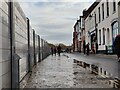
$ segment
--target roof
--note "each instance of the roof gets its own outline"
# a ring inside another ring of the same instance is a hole
[[[78,23],[79,21],[80,23],[80,19],[78,20],[77,20],[74,26],[74,29]]]
[[[84,12],[84,18],[86,19],[93,10],[100,2],[102,0],[97,0],[85,11]]]

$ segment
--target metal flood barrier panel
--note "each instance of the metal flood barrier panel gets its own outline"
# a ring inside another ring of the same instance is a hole
[[[41,62],[41,56],[40,43],[40,36],[38,34],[38,62]]]
[[[29,39],[30,35],[30,25],[28,17],[27,20],[27,32],[28,44],[28,60],[27,61],[28,65],[28,69],[27,67],[29,73],[30,72],[32,71],[31,65],[30,52],[30,37]]]
[[[10,29],[9,16],[10,18],[9,9],[9,3],[3,0],[2,3],[0,0],[0,90],[3,88],[10,88],[11,86],[11,68],[10,70],[11,66],[11,62],[10,60],[11,56],[11,52],[10,39]]]
[[[21,59],[19,61],[19,66],[20,80],[21,81],[23,77],[27,74],[28,70],[27,67],[28,53],[28,44],[27,29],[27,22],[26,17],[23,12],[21,8],[17,2],[14,2],[15,6],[14,8],[15,12],[14,10],[15,15],[14,13],[15,17],[14,15],[15,21],[15,53],[21,57]]]
[[[42,60],[45,59],[49,54],[50,56],[50,48],[47,42],[48,41],[46,41],[42,39],[41,38],[41,42],[42,54]]]
[[[42,54],[44,54],[43,51],[43,39],[41,37],[41,59],[43,60],[44,55]]]
[[[47,41],[44,41],[45,45],[44,48],[45,52],[44,50],[45,54],[45,58],[50,55],[50,49]]]
[[[27,25],[28,39],[28,72],[31,72],[32,70],[33,62],[34,58],[33,51],[33,31],[30,26],[30,21],[27,17]]]
[[[42,40],[42,52],[43,56],[42,54],[42,59],[45,59],[45,44],[43,38]]]
[[[33,49],[34,61],[34,65],[36,65],[36,61],[35,48],[35,32],[33,28]]]
[[[40,61],[42,61],[42,38],[40,38]]]
[[[5,88],[20,88],[20,84],[23,80],[28,74],[29,72],[33,72],[32,71],[33,66],[37,64],[37,62],[39,62],[44,59],[49,55],[49,47],[48,43],[44,40],[40,38],[40,36],[35,33],[35,30],[33,30],[30,24],[30,20],[27,18],[26,17],[20,6],[18,2],[13,2],[10,0],[11,2],[7,2],[4,0],[2,1],[4,2],[0,2],[0,31],[1,29],[0,36],[0,43],[3,43],[1,44],[0,45],[0,68],[2,72],[0,72],[0,81],[3,81],[1,82],[0,83],[0,89]]]
[[[34,65],[34,48],[33,35],[33,30],[31,26],[29,31],[30,35],[29,39],[30,37],[30,43],[29,41],[30,45],[30,59],[31,67],[35,66]]]
[[[36,64],[39,60],[39,47],[38,40],[38,36],[39,35],[35,34],[35,54]]]

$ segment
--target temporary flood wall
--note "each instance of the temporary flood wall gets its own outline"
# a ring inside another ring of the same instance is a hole
[[[31,24],[29,18],[26,18],[26,16],[22,10],[18,2],[6,2],[6,0],[2,0],[2,3],[0,0],[0,44],[1,42],[0,47],[0,89],[5,88],[20,88],[20,84],[25,78],[28,74],[30,72],[32,72],[32,68],[39,62],[43,59],[43,52],[44,54],[44,58],[47,57],[50,50],[48,50],[49,47],[47,42],[34,32],[36,31],[32,29]]]
[[[11,86],[11,64],[10,57],[11,59],[10,54],[11,56],[10,52],[11,54],[10,39],[10,29],[9,16],[10,18],[9,11],[9,3],[3,0],[2,3],[0,0],[0,90],[3,88],[10,88]]]

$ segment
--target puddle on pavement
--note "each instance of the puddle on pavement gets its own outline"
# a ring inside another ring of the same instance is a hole
[[[80,69],[80,66],[76,63],[74,63],[73,68],[74,68],[73,72],[74,70],[73,75],[74,73],[74,79],[73,77],[74,82],[74,86],[80,88],[108,88],[110,87],[106,84],[103,85],[103,81],[101,82],[98,81],[97,78],[99,76],[91,74],[91,72],[85,68],[89,67],[89,64],[86,64],[86,67],[81,67]],[[105,80],[104,83],[106,83]]]
[[[64,56],[68,59],[71,59],[71,57],[65,54],[62,55]]]
[[[34,72],[32,76],[32,78],[29,82],[27,86],[27,87],[32,88],[110,88],[107,84],[106,85],[107,81],[102,79],[99,75],[94,75],[96,74],[92,73],[91,74],[90,68],[92,68],[91,70],[93,70],[97,72],[99,72],[99,71],[103,73],[103,70],[96,66],[97,65],[92,65],[85,62],[74,60],[73,59],[69,60],[69,58],[65,57],[64,56],[64,55],[59,56],[61,57],[50,56],[48,59],[41,62],[38,67]],[[107,72],[106,73],[107,75]]]
[[[74,63],[77,63],[75,64],[85,69],[90,70],[91,73],[89,73],[95,75],[96,79],[98,79],[100,81],[105,81],[105,85],[106,84],[114,88],[120,88],[120,79],[116,78],[117,79],[113,78],[112,79],[112,74],[111,74],[106,71],[105,71],[101,68],[100,68],[98,63],[93,64],[89,64],[85,62],[76,60],[77,59],[73,59],[74,61]],[[90,83],[95,84],[96,84],[96,81],[94,81],[93,78],[88,78],[92,80]],[[76,75],[80,72],[75,72],[72,74]]]

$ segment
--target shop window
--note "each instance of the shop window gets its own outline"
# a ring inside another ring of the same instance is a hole
[[[113,0],[113,14],[116,10],[116,4],[115,0]]]
[[[101,20],[100,9],[100,7],[98,8],[99,18],[99,23]]]
[[[101,45],[101,30],[99,30],[99,45]]]
[[[107,18],[109,15],[109,4],[108,0],[106,2],[106,4],[107,14]]]
[[[118,34],[118,22],[114,22],[112,25],[112,37],[114,43],[115,38]]]
[[[105,29],[103,27],[103,45],[105,45]]]
[[[109,46],[110,42],[110,32],[108,27],[107,29],[107,43]]]
[[[102,20],[104,20],[104,2],[102,5]]]

